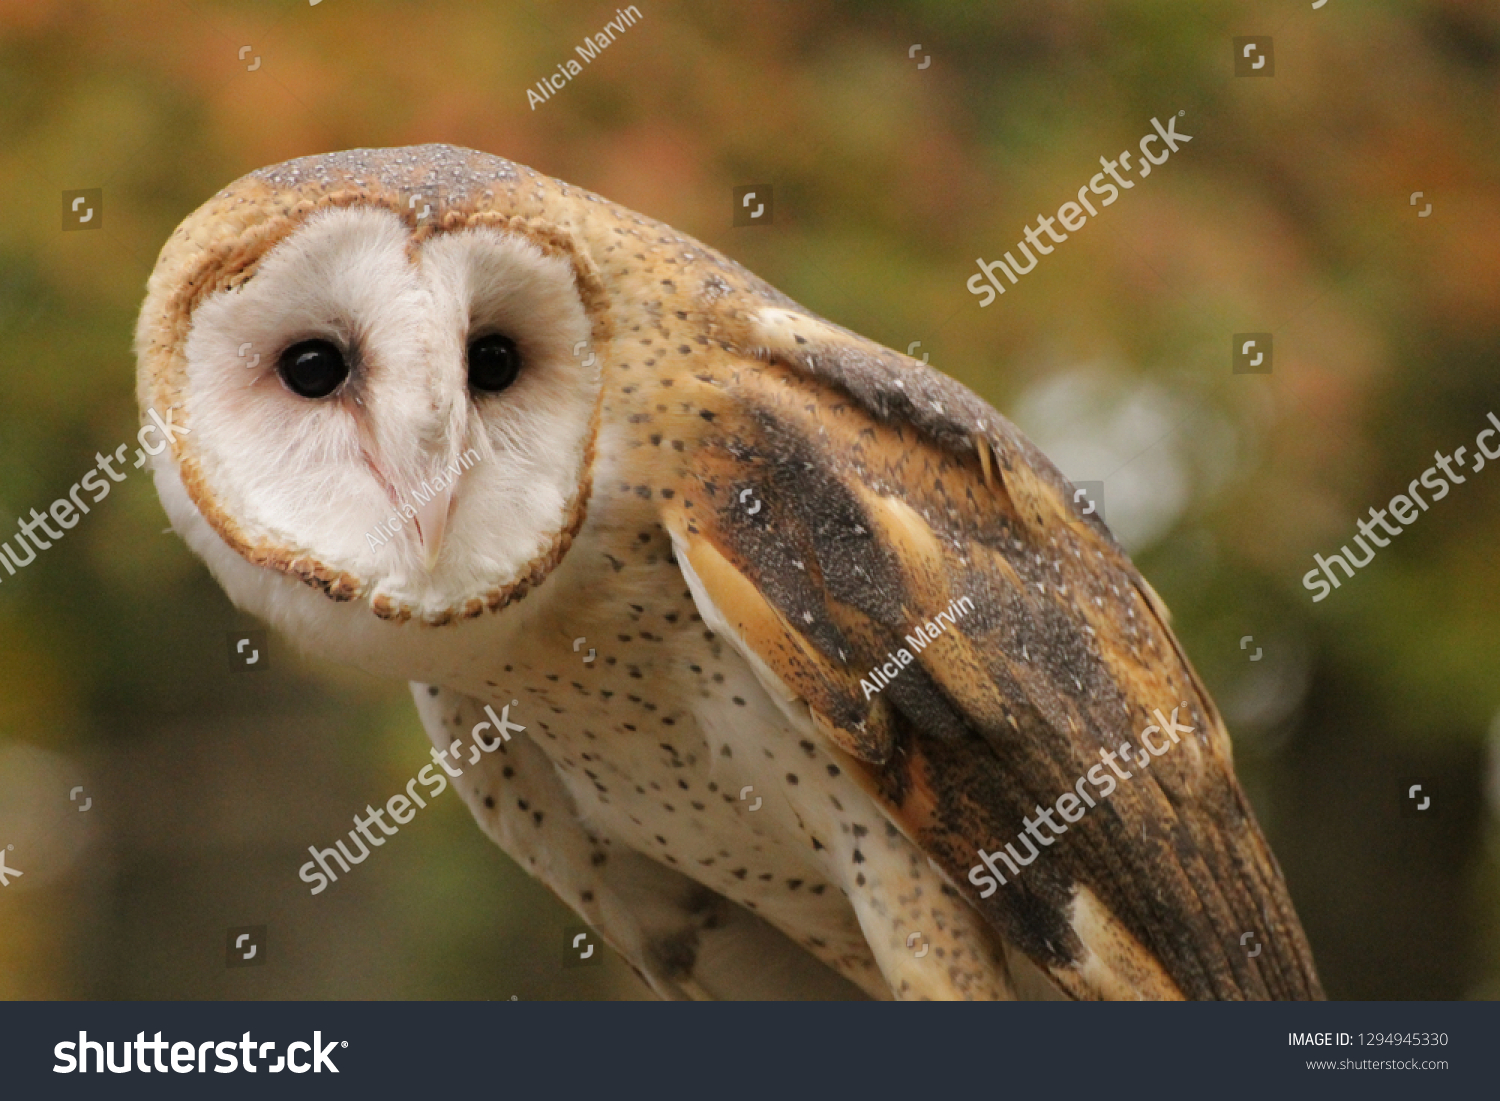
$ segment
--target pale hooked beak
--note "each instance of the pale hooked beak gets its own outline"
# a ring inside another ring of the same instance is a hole
[[[453,495],[453,485],[449,484],[444,489],[433,490],[427,502],[416,504],[415,521],[423,553],[424,567],[429,573],[434,569],[439,557],[446,529],[448,515]]]
[[[397,514],[402,514],[405,507],[410,507],[423,555],[424,568],[431,574],[439,558],[446,531],[449,512],[458,480],[463,476],[451,466],[442,474],[447,475],[446,484],[441,489],[423,481],[419,488],[406,486],[403,479],[394,480],[388,478],[375,458],[376,450],[366,445],[361,452],[367,469],[381,486]]]

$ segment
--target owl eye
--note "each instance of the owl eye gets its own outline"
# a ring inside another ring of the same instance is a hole
[[[492,393],[503,391],[515,381],[521,366],[521,355],[513,340],[501,334],[490,334],[476,339],[469,344],[468,353],[469,384],[475,390]]]
[[[278,372],[289,389],[303,398],[316,399],[326,397],[339,387],[348,376],[349,368],[340,349],[330,341],[314,339],[296,343],[285,350],[279,359]]]

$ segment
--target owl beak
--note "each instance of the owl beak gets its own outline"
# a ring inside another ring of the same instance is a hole
[[[438,561],[446,529],[448,515],[454,488],[450,485],[442,489],[433,491],[427,501],[416,508],[415,520],[423,553],[425,569],[430,573]]]

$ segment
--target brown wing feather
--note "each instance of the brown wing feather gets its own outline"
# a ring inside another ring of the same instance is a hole
[[[1103,525],[1072,510],[1062,476],[1008,422],[953,380],[814,318],[779,308],[726,319],[717,335],[731,355],[699,370],[689,394],[703,419],[698,451],[664,517],[712,597],[789,692],[804,699],[829,739],[850,756],[895,823],[920,845],[998,930],[1076,997],[1301,998],[1321,996],[1309,951],[1275,862],[1235,779],[1223,722],[1165,622],[1164,610]],[[980,848],[994,853],[1101,761],[1100,752],[1139,741],[1157,708],[1194,729],[1144,770],[1123,767],[1133,775],[988,899],[967,878]],[[870,694],[870,672],[903,646],[914,629],[964,597],[973,602],[877,694]],[[1263,946],[1256,958],[1240,946],[1247,931]]]

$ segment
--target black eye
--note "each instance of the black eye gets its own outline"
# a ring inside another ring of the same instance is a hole
[[[514,342],[510,338],[500,334],[492,334],[476,338],[468,347],[469,385],[476,390],[490,393],[503,391],[515,381],[521,365],[521,355]]]
[[[295,393],[305,398],[316,399],[328,396],[348,377],[349,369],[339,348],[327,340],[313,339],[294,344],[283,352],[278,363],[278,371],[285,384]]]

